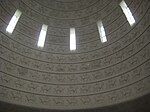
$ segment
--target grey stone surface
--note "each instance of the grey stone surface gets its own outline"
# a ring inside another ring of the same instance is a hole
[[[85,0],[81,1],[77,0],[45,0],[44,2],[41,0],[1,0],[0,3],[0,101],[17,105],[28,106],[32,108],[55,109],[61,109],[65,110],[72,109],[101,108],[132,100],[150,93],[150,40],[149,36],[150,32],[150,9],[149,11],[150,3],[148,0],[125,0],[131,10],[137,23],[131,27],[127,21],[119,5],[120,0]],[[23,13],[12,35],[7,34],[5,30],[10,20],[16,9],[20,9]],[[46,24],[49,26],[45,45],[43,49],[38,48],[37,45],[38,37],[42,24]],[[69,49],[69,27],[75,27],[77,36],[77,50],[72,53]],[[100,41],[96,23],[100,18],[103,22],[107,37],[109,42],[101,43]],[[137,112],[133,108],[133,112]],[[14,112],[19,111],[14,109]],[[120,112],[124,110],[117,110]]]

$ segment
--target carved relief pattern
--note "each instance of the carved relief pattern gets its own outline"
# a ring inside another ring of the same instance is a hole
[[[8,0],[0,2],[0,62],[0,101],[2,101],[29,106],[46,108],[51,109],[71,109],[88,108],[101,107],[126,101],[150,93],[150,43],[149,33],[150,31],[149,9],[150,3],[146,0],[127,0],[126,2],[132,10],[134,17],[136,14],[136,24],[131,29],[121,10],[118,6],[119,1],[113,0],[114,1],[108,0],[83,0],[81,3],[74,0],[56,0],[58,1],[50,0],[48,1],[54,4],[49,7],[47,5],[48,0],[43,1],[39,0],[31,1],[33,0],[13,0],[15,1]],[[5,33],[5,30],[10,19],[17,8],[24,12],[23,13],[12,35]],[[48,33],[45,46],[43,49],[38,49],[36,45],[41,25],[41,24],[45,23],[49,25]],[[69,28],[73,26],[76,27],[77,39],[77,49],[75,52],[71,53],[69,49]],[[96,23],[102,17],[108,40],[108,42],[104,44],[100,43],[99,36],[97,29]],[[70,7],[73,7],[70,11]]]

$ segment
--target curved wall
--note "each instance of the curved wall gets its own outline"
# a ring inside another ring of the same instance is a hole
[[[84,0],[80,3],[79,0],[45,0],[45,2],[38,0],[33,1],[31,0],[6,0],[0,2],[0,51],[0,101],[39,108],[52,109],[77,109],[101,107],[120,103],[126,101],[131,100],[150,93],[150,47],[150,40],[149,36],[150,28],[150,9],[149,11],[150,4],[149,0],[125,0],[134,15],[136,22],[136,24],[131,28],[119,6],[120,0]],[[5,30],[10,20],[16,9],[20,9],[23,13],[12,35],[7,34]],[[43,24],[49,24],[45,47],[43,49],[39,49],[36,45],[40,29]],[[69,50],[69,28],[73,26],[76,28],[77,40],[77,49],[74,53]],[[106,32],[108,42],[102,44],[100,41],[96,23],[100,19],[102,19]]]

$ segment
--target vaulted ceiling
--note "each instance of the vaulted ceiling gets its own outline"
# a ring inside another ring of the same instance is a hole
[[[150,93],[150,31],[150,4],[149,0],[124,0],[131,11],[136,23],[132,26],[130,25],[119,4],[120,4],[121,0],[0,0],[0,97],[1,105],[0,110],[4,106],[3,104],[7,103],[12,105],[23,106],[23,108],[31,108],[53,110],[63,110],[86,109],[96,108],[100,109],[104,107],[116,105],[116,111],[118,106],[125,102],[133,101]],[[6,29],[12,17],[18,8],[22,13],[12,34],[7,33]],[[46,38],[44,47],[42,48],[37,47],[38,38],[43,24],[48,26]],[[76,50],[70,52],[69,45],[70,28],[75,28],[76,38]],[[102,21],[105,31],[107,39],[107,42],[101,43],[97,22]],[[102,112],[109,112],[110,110],[102,110]],[[132,108],[132,106],[125,106],[127,107]],[[149,99],[148,95],[145,99]]]

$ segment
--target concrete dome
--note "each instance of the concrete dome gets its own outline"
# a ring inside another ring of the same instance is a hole
[[[107,108],[108,106],[119,105],[123,103],[132,101],[141,98],[150,93],[150,31],[150,9],[149,11],[150,4],[149,0],[125,0],[135,19],[136,23],[131,27],[119,5],[122,0],[1,0],[0,3],[0,98],[1,104],[0,111],[5,103],[11,105],[15,105],[14,107],[30,108],[31,112],[33,107],[37,111],[41,109],[51,110],[70,110],[81,109]],[[17,9],[23,12],[12,34],[6,33],[6,28],[10,20]],[[37,47],[37,43],[42,24],[48,25],[48,28],[46,37],[45,46],[42,48]],[[69,46],[69,33],[71,27],[74,27],[76,31],[76,37],[77,49],[74,51],[70,51]],[[107,40],[104,44],[100,41],[97,23],[100,19],[101,20],[105,29]],[[12,112],[17,112],[13,107]],[[11,109],[5,109],[3,110],[11,111]]]

